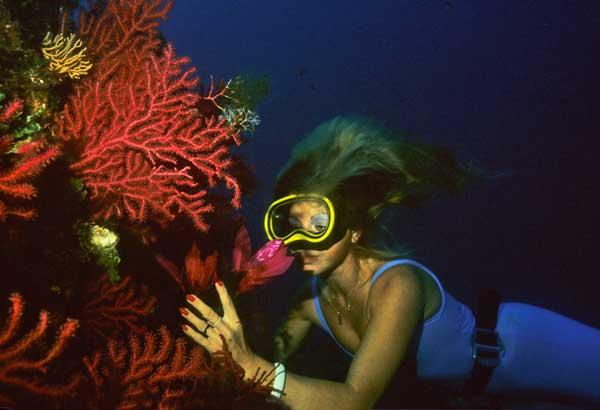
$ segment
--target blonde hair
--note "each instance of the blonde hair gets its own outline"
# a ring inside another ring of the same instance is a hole
[[[427,200],[442,192],[456,193],[462,191],[470,181],[480,176],[474,169],[459,163],[454,154],[447,149],[416,142],[408,142],[376,122],[363,117],[336,117],[321,124],[295,145],[288,161],[278,175],[275,183],[274,196],[278,198],[291,193],[308,192],[322,194],[332,199],[335,207],[351,229],[358,229],[362,231],[361,239],[352,248],[356,255],[388,260],[409,255],[412,251],[396,244],[392,246],[377,244],[378,234],[387,230],[380,220],[381,213],[390,206],[402,205],[410,207],[419,207]]]

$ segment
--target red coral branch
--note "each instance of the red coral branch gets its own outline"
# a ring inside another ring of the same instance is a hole
[[[146,329],[142,322],[154,309],[156,304],[156,298],[148,296],[146,289],[139,289],[133,285],[129,275],[116,284],[110,283],[108,274],[104,274],[89,285],[85,292],[84,296],[87,301],[82,310],[81,326],[83,331],[92,333],[104,340],[118,332],[129,332],[144,333]]]
[[[220,351],[209,357],[199,345],[192,348],[187,347],[185,339],[177,338],[176,341],[164,326],[159,329],[158,333],[146,332],[141,339],[133,335],[129,337],[127,345],[111,339],[106,348],[96,352],[90,357],[84,357],[83,361],[90,381],[95,387],[92,398],[86,397],[91,408],[144,409],[170,409],[189,408],[216,409],[234,408],[261,409],[282,409],[281,402],[272,401],[270,384],[273,377],[272,372],[262,371],[250,378],[245,376],[244,371],[233,359],[224,342],[225,350]],[[107,400],[112,400],[108,406]]]
[[[199,346],[188,350],[184,339],[179,338],[175,341],[164,325],[157,334],[150,332],[144,333],[142,342],[136,335],[129,336],[128,347],[114,340],[110,340],[106,350],[97,352],[91,357],[84,357],[83,361],[90,379],[96,385],[96,393],[100,402],[108,395],[118,394],[118,409],[158,408],[159,404],[179,408],[175,406],[190,393],[181,386],[185,383],[205,377],[207,368],[205,355]]]
[[[71,168],[80,174],[90,190],[90,198],[97,206],[96,216],[107,219],[127,217],[136,223],[150,218],[164,224],[171,220],[179,213],[187,215],[199,230],[205,231],[209,228],[203,216],[214,211],[213,205],[205,202],[206,188],[213,188],[221,182],[234,193],[231,203],[235,208],[240,208],[241,192],[239,183],[228,171],[232,164],[228,146],[241,143],[238,134],[215,116],[201,117],[196,107],[203,100],[213,100],[225,90],[203,97],[193,90],[200,84],[194,68],[183,69],[190,59],[176,57],[171,46],[167,46],[161,56],[155,56],[156,42],[147,40],[156,38],[156,18],[165,16],[171,3],[162,8],[163,1],[146,2],[137,0],[130,4],[123,1],[111,1],[105,12],[96,20],[93,16],[84,18],[83,34],[87,35],[100,60],[93,75],[79,84],[58,122],[58,134],[76,147],[78,159]],[[199,184],[198,180],[206,180],[206,184]]]
[[[155,50],[160,44],[157,28],[159,24],[158,19],[165,20],[173,5],[173,0],[115,0],[108,2],[105,10],[103,10],[98,17],[94,8],[88,13],[80,13],[79,34],[85,41],[91,56],[97,56],[104,64],[113,65],[115,59],[119,59],[123,55],[133,52],[142,52],[142,54],[149,50]]]
[[[0,174],[0,192],[12,197],[30,199],[36,196],[36,191],[35,187],[26,181],[31,178],[36,176],[51,162],[56,159],[59,153],[58,149],[54,147],[43,149],[44,145],[37,141],[33,141],[21,146],[18,152],[22,157],[11,169]]]
[[[78,326],[78,321],[71,319],[67,319],[66,323],[61,326],[55,341],[42,357],[34,360],[26,357],[39,347],[48,329],[49,315],[47,311],[41,311],[37,327],[24,336],[10,344],[10,340],[16,338],[24,308],[23,298],[18,294],[12,294],[9,299],[12,304],[7,321],[0,334],[0,386],[3,390],[9,387],[22,389],[32,394],[47,396],[61,396],[73,393],[79,382],[79,377],[75,376],[67,385],[51,385],[40,379],[32,379],[35,375],[46,374],[48,365],[58,357],[64,350],[68,341],[74,334]],[[11,402],[10,398],[0,395],[0,402]]]
[[[41,141],[31,141],[20,145],[15,151],[16,161],[12,161],[8,158],[5,162],[9,164],[5,169],[0,169],[0,195],[4,196],[4,199],[0,198],[0,221],[4,221],[9,214],[28,220],[33,219],[36,215],[35,209],[29,208],[24,208],[17,202],[15,206],[15,199],[20,200],[24,199],[29,200],[36,196],[37,192],[31,181],[35,177],[48,165],[57,158],[60,152],[57,147],[49,147]],[[19,113],[23,106],[22,100],[14,99],[0,114],[0,124],[10,121]],[[2,136],[0,140],[0,155],[11,155],[6,152],[14,143],[10,136]]]
[[[16,162],[8,170],[0,171],[0,193],[8,198],[9,201],[16,199],[32,199],[37,195],[37,191],[30,181],[59,156],[60,152],[58,148],[54,147],[45,147],[38,142],[30,142],[21,147],[20,154],[24,150],[28,151]],[[4,220],[8,215],[14,215],[29,220],[34,218],[38,213],[33,209],[12,205],[0,199],[0,221]],[[35,151],[31,150],[34,147],[38,149]]]
[[[0,115],[0,124],[5,123],[16,117],[23,107],[23,102],[19,99],[14,99],[6,106]]]

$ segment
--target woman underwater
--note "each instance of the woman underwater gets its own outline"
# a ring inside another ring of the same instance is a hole
[[[445,151],[426,145],[401,141],[379,125],[363,118],[338,117],[319,126],[295,147],[291,158],[277,177],[273,201],[265,216],[265,227],[269,239],[281,239],[298,259],[309,279],[298,292],[289,314],[275,336],[275,364],[254,354],[245,342],[243,329],[234,306],[223,284],[216,283],[224,314],[220,317],[197,297],[189,294],[187,302],[202,314],[203,320],[187,309],[183,314],[191,326],[184,326],[184,332],[211,353],[222,349],[222,334],[233,357],[244,368],[248,379],[260,369],[274,370],[273,396],[279,397],[293,409],[366,409],[375,405],[405,362],[415,360],[418,379],[491,394],[528,396],[539,399],[565,397],[600,405],[600,331],[540,307],[519,303],[501,303],[492,293],[478,310],[477,315],[447,292],[433,272],[401,251],[376,245],[382,211],[393,205],[416,206],[440,192],[459,192],[478,176]],[[297,375],[286,371],[284,363],[299,347],[313,324],[323,328],[352,359],[345,382],[334,382]]]

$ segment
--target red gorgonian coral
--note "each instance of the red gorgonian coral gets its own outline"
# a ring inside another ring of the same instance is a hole
[[[164,224],[181,214],[188,216],[199,230],[206,231],[209,227],[203,217],[215,209],[206,199],[208,188],[215,188],[221,182],[233,192],[232,205],[238,209],[241,205],[241,189],[239,183],[228,171],[233,162],[229,155],[229,146],[241,144],[238,134],[215,116],[202,116],[197,108],[202,101],[214,102],[225,90],[212,90],[204,97],[196,89],[200,82],[193,68],[183,69],[190,58],[177,58],[170,44],[160,51],[156,32],[157,18],[164,18],[171,2],[160,8],[164,1],[111,1],[99,17],[83,18],[80,32],[96,59],[94,73],[77,85],[75,92],[66,105],[63,114],[57,122],[59,135],[73,149],[76,159],[71,167],[83,180],[90,193],[96,216],[107,219],[126,217],[135,222],[151,219]]]
[[[110,401],[110,408],[123,409],[132,409],[181,408],[182,400],[189,396],[184,388],[185,384],[206,376],[205,355],[200,347],[188,349],[183,338],[174,339],[164,325],[158,332],[145,332],[142,340],[134,334],[129,336],[128,343],[124,344],[112,339],[108,342],[107,348],[97,351],[90,357],[82,358],[87,371],[88,379],[93,386],[92,392],[93,398],[88,404],[88,408],[107,408]]]
[[[79,376],[75,376],[66,385],[54,384],[38,376],[47,374],[48,365],[59,357],[65,349],[68,341],[76,332],[78,325],[77,320],[69,319],[62,325],[54,342],[48,347],[44,347],[44,352],[39,355],[39,347],[44,345],[49,323],[49,314],[45,311],[41,311],[38,323],[35,329],[19,338],[18,333],[24,308],[24,300],[20,294],[14,293],[9,298],[12,304],[7,321],[0,331],[0,392],[0,405],[14,405],[13,399],[8,395],[8,391],[26,391],[29,395],[59,397],[73,393],[79,382]]]
[[[31,206],[23,206],[24,201],[30,200],[37,195],[37,190],[31,182],[44,168],[58,157],[60,152],[57,147],[49,147],[45,142],[34,140],[15,143],[10,135],[0,135],[0,193],[4,198],[0,198],[0,221],[5,220],[7,216],[11,215],[28,220],[33,219],[37,213]],[[19,114],[23,106],[23,102],[19,99],[14,99],[0,113],[0,125],[8,126],[10,122]]]
[[[142,321],[151,314],[156,305],[156,298],[148,294],[148,290],[144,286],[140,287],[131,281],[131,276],[126,277],[116,283],[110,283],[109,274],[105,274],[89,282],[84,292],[84,298],[86,302],[81,311],[81,327],[84,334],[92,334],[103,342],[108,338],[118,333],[125,333],[134,332],[140,334],[147,330]]]
[[[224,349],[210,356],[199,346],[189,346],[184,338],[176,338],[163,326],[156,332],[145,332],[142,338],[131,334],[126,343],[110,339],[106,348],[98,350],[90,356],[84,357],[83,362],[86,369],[86,388],[79,391],[86,396],[86,409],[205,409],[209,410],[232,409],[283,409],[282,402],[272,399],[270,384],[273,378],[273,369],[260,371],[253,375],[246,375],[242,367],[234,361],[225,342]]]

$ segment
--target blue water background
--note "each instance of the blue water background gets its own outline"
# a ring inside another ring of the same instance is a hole
[[[247,219],[255,248],[266,240],[261,223],[277,171],[284,165],[295,142],[321,122],[339,114],[363,114],[405,130],[421,140],[455,148],[462,159],[476,159],[490,170],[514,172],[512,177],[493,180],[456,198],[440,197],[418,211],[400,210],[393,228],[399,239],[417,249],[416,257],[438,274],[448,291],[472,306],[477,288],[484,286],[496,287],[506,299],[524,301],[555,310],[600,328],[597,257],[598,181],[600,65],[598,55],[600,32],[600,1],[538,1],[381,1],[357,2],[337,0],[319,1],[224,1],[176,0],[168,21],[160,27],[179,55],[190,56],[203,78],[229,79],[240,73],[253,72],[270,76],[273,90],[258,109],[262,122],[250,142],[237,149],[254,167],[261,185],[255,195],[244,199],[242,212]],[[275,295],[286,295],[302,276],[295,272],[271,288]]]

